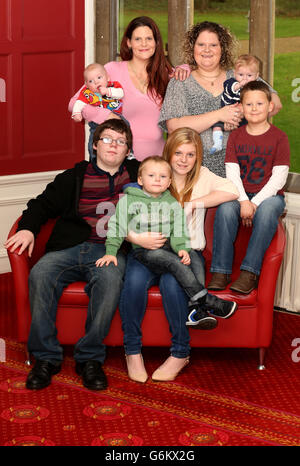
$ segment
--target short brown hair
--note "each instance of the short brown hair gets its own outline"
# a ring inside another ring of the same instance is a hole
[[[242,103],[246,93],[249,91],[260,91],[266,94],[268,101],[271,102],[272,98],[271,91],[269,87],[265,82],[256,80],[254,81],[248,82],[242,89],[240,95],[240,102]]]
[[[122,134],[125,134],[127,142],[128,149],[131,150],[132,148],[132,134],[131,130],[129,126],[124,120],[117,118],[113,118],[105,121],[102,124],[98,125],[94,133],[93,138],[93,144],[96,146],[102,133],[105,129],[110,129]]]
[[[140,177],[142,173],[143,169],[148,162],[153,162],[162,164],[166,164],[168,166],[170,174],[170,178],[172,175],[172,170],[170,165],[167,160],[163,159],[161,156],[155,155],[154,156],[150,156],[143,160],[139,166],[137,177]]]

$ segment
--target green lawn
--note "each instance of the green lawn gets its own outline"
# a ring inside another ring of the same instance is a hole
[[[275,57],[274,72],[274,87],[279,93],[284,108],[273,119],[273,123],[288,134],[291,150],[291,166],[290,171],[300,173],[300,128],[299,124],[300,118],[300,102],[296,102],[292,100],[292,94],[297,88],[292,86],[292,81],[296,78],[300,78],[300,52],[298,53],[291,53],[276,55]],[[298,92],[298,99],[293,100],[300,100],[300,92]],[[297,86],[299,89],[300,85],[298,82]]]
[[[204,14],[206,15],[196,13],[194,18],[195,23],[200,22],[206,20],[216,22],[228,26],[238,39],[249,39],[248,26],[248,21],[247,14],[242,13],[238,15],[234,15],[226,13],[217,13],[219,14],[210,13]],[[300,17],[291,18],[283,17],[276,17],[275,24],[275,37],[289,37],[298,36],[300,32]]]
[[[206,20],[215,22],[226,25],[235,35],[239,40],[249,39],[247,12],[242,12],[241,14],[215,13],[200,14],[195,11],[194,22],[200,22]],[[275,37],[292,37],[299,36],[300,32],[300,16],[291,18],[285,17],[276,17],[275,24]],[[147,11],[142,13],[152,17],[159,26],[164,42],[167,43],[168,19],[167,11]],[[120,35],[122,35],[123,28],[135,17],[141,15],[141,12],[136,10],[132,11],[124,10],[124,16],[120,24],[121,28]]]

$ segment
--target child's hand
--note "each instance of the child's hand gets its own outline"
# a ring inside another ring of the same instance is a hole
[[[101,86],[100,85],[99,90],[102,96],[107,95],[109,92],[107,87]]]
[[[240,201],[240,214],[242,221],[243,225],[248,227],[252,226],[252,221],[257,207],[255,204],[248,200],[244,201]]]
[[[77,115],[77,113],[73,115],[72,118],[75,122],[81,122],[82,120],[82,116],[79,112]]]
[[[180,250],[178,253],[178,256],[183,258],[182,259],[181,262],[185,265],[189,265],[191,263],[190,256],[188,252],[184,250]]]
[[[117,266],[118,262],[116,257],[111,255],[104,255],[103,257],[97,260],[95,264],[97,268],[98,267],[102,267],[104,265],[108,266],[111,262],[114,263],[115,266]]]
[[[246,79],[242,79],[242,80],[236,83],[235,83],[233,87],[234,91],[236,91],[242,88],[247,84],[248,80]]]

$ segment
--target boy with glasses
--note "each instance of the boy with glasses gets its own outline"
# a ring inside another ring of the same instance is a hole
[[[75,344],[74,353],[77,373],[82,376],[84,386],[93,390],[101,390],[107,388],[107,380],[102,367],[105,357],[105,346],[102,342],[108,333],[113,316],[118,304],[125,267],[125,258],[123,252],[118,253],[118,267],[112,266],[101,269],[95,266],[95,259],[105,252],[105,229],[109,216],[105,207],[109,201],[113,207],[118,201],[124,185],[136,180],[137,160],[126,160],[132,145],[132,132],[125,122],[119,119],[110,119],[97,127],[94,136],[94,148],[96,156],[91,162],[81,161],[72,168],[57,175],[53,182],[48,184],[43,193],[30,201],[20,220],[17,233],[6,242],[5,247],[14,250],[19,247],[19,255],[27,249],[30,257],[34,247],[34,238],[39,232],[41,227],[50,218],[59,218],[46,245],[46,253],[31,270],[29,280],[29,289],[32,318],[27,350],[35,357],[35,364],[27,378],[26,385],[27,389],[43,389],[51,383],[51,376],[60,372],[63,355],[63,351],[56,337],[55,323],[58,301],[65,287],[70,283],[80,280],[87,282],[85,290],[90,298],[87,315],[85,335]],[[101,229],[98,224],[103,225],[103,235]]]

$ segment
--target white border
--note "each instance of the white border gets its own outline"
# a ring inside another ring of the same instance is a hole
[[[95,61],[95,23],[96,19],[95,10],[96,6],[95,4],[95,0],[85,0],[85,66]],[[89,137],[89,127],[87,123],[85,125],[85,159],[89,161],[89,156],[87,144]]]

